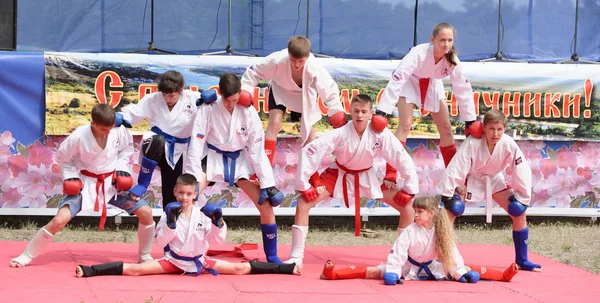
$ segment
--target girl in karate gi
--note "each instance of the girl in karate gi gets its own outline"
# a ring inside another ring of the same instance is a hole
[[[466,121],[465,134],[481,137],[480,122],[476,121],[476,115],[472,88],[460,63],[454,43],[455,30],[449,23],[440,23],[434,27],[429,43],[420,44],[412,48],[399,64],[392,74],[392,78],[387,85],[382,94],[376,113],[373,118],[373,122],[388,124],[385,115],[391,114],[396,104],[398,108],[399,118],[399,125],[395,134],[404,146],[413,123],[413,111],[415,106],[429,112],[437,128],[440,138],[440,151],[446,167],[456,152],[456,148],[452,132],[445,92],[442,80],[449,76],[453,89],[452,93],[459,106],[461,120]],[[385,180],[396,183],[396,170],[388,165],[386,169],[386,175]]]
[[[402,277],[406,280],[454,280],[459,282],[476,283],[480,278],[489,280],[510,281],[517,272],[517,267],[513,264],[503,272],[497,269],[478,266],[471,267],[465,266],[463,259],[455,245],[453,229],[447,214],[436,198],[432,197],[419,197],[414,200],[413,205],[415,212],[415,222],[408,226],[402,234],[398,237],[388,255],[387,263],[375,267],[355,266],[344,268],[335,268],[333,262],[328,260],[321,275],[321,279],[333,280],[340,279],[354,279],[358,278],[375,279],[383,278],[385,285],[403,284]]]

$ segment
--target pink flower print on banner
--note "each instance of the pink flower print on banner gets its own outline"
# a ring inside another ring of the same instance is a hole
[[[548,202],[549,198],[550,200],[550,196],[548,193],[545,189],[539,189],[539,191],[536,191],[536,185],[533,190],[532,197],[530,204],[531,207],[535,206],[538,207],[549,207]]]
[[[577,155],[565,146],[562,147],[556,151],[557,156],[556,165],[559,168],[567,169],[568,168],[576,169],[577,167]]]
[[[0,194],[0,207],[5,208],[20,208],[19,203],[23,196],[18,192],[16,188],[8,188],[7,190],[3,189],[1,193]]]
[[[34,166],[29,166],[26,172],[22,172],[14,179],[12,187],[16,188],[22,195],[32,197],[45,193],[48,187],[48,183],[45,177],[48,172],[47,167],[43,165],[38,168]]]
[[[5,162],[0,162],[0,185],[6,184],[9,179],[10,179],[11,175],[8,164]]]
[[[567,169],[569,170],[560,170],[546,178],[546,180],[542,181],[543,187],[551,196],[556,197],[565,197],[565,196],[569,198],[569,206],[571,201],[571,197],[575,197],[584,194],[585,192],[580,185],[584,181],[583,177],[577,175],[575,170]],[[554,199],[557,201],[563,201],[560,199]]]
[[[593,174],[592,170],[588,167],[578,167],[576,170],[578,176],[580,176],[589,181],[592,178]],[[596,161],[598,160],[597,158]]]
[[[430,150],[425,146],[423,144],[419,144],[413,151],[413,161],[417,167],[423,167],[428,166],[426,167],[432,168],[436,167],[436,161],[438,157],[438,152]]]
[[[7,146],[14,149],[13,143],[17,140],[13,138],[11,132],[9,131],[4,131],[0,136],[0,144]]]
[[[134,180],[138,180],[137,179],[138,174],[139,176],[140,166],[139,164],[135,164],[133,165],[132,166],[132,171],[134,176]]]
[[[40,141],[36,141],[35,143],[31,145],[27,148],[29,152],[27,159],[29,165],[40,167],[42,164],[48,167],[53,163],[53,155],[54,151],[52,149],[48,148],[40,143]]]
[[[0,163],[6,163],[8,159],[8,157],[12,155],[12,154],[9,147],[8,146],[0,145]]]
[[[557,171],[557,166],[554,160],[549,158],[545,158],[540,161],[539,164],[540,169],[544,178],[548,178],[549,176],[554,175]]]
[[[8,164],[13,176],[17,176],[18,174],[22,172],[26,172],[28,167],[28,164],[25,158],[21,155],[15,155],[8,157],[8,161],[7,159]]]
[[[45,177],[48,183],[47,189],[45,193],[48,196],[52,196],[58,194],[63,194],[63,181],[62,176],[60,173],[60,169],[58,169],[58,173],[55,172],[55,167],[59,167],[57,166],[59,165],[56,164],[52,165],[51,172],[49,170],[45,176]]]
[[[292,156],[292,154],[288,152],[277,150],[274,155],[274,166],[277,167],[284,167],[287,163],[287,159]]]
[[[40,208],[46,208],[47,200],[46,196],[44,194],[38,193],[37,194],[28,196],[23,196],[19,202],[18,201],[19,207]]]
[[[286,165],[283,170],[286,174],[293,176],[295,176],[297,171],[297,164],[293,164],[295,165]]]
[[[581,167],[595,170],[600,169],[600,165],[599,161],[600,157],[600,152],[598,149],[598,145],[586,144],[579,147],[579,155],[577,158],[578,162],[576,163]]]

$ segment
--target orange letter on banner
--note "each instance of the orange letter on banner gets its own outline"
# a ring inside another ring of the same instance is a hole
[[[104,104],[108,103],[111,107],[115,108],[119,103],[124,92],[118,91],[114,91],[110,90],[110,100],[107,100],[106,97],[105,84],[108,77],[110,88],[123,88],[123,83],[117,73],[110,71],[104,71],[96,78],[95,85],[95,94],[97,99],[99,103]]]
[[[479,113],[479,104],[480,92],[474,92],[474,103],[475,113],[478,117]]]
[[[255,102],[253,102],[258,112],[260,112],[260,105],[262,102],[263,113],[268,113],[269,112],[268,107],[268,97],[269,89],[270,88],[266,87],[263,89],[263,93],[261,96],[260,91],[262,90],[258,87],[254,88],[253,98]]]
[[[534,107],[533,112],[534,110],[534,117],[541,117],[541,93],[535,93],[532,100],[532,97],[531,99],[532,93],[528,92],[527,91],[524,95],[523,108],[524,106],[524,117],[531,117],[531,105],[535,106]]]
[[[138,90],[139,99],[138,102],[145,97],[145,95],[157,92],[157,85],[155,84],[140,84]]]
[[[317,102],[318,103],[321,114],[322,115],[327,115],[327,108],[324,103],[321,97],[322,96],[319,96]]]
[[[494,97],[490,98],[490,93],[488,92],[483,92],[483,100],[485,105],[494,109],[499,109],[499,101],[500,93],[498,92],[493,92],[493,96]]]
[[[355,96],[359,94],[359,90],[355,89],[352,89],[352,96],[350,96],[350,93],[348,89],[342,89],[341,92],[340,96],[340,100],[344,109],[345,113],[350,113],[351,103],[351,99]]]
[[[545,94],[544,111],[544,117],[550,118],[551,117],[557,118],[561,117],[559,108],[554,104],[555,102],[560,101],[560,93],[555,93],[553,96],[550,92]]]
[[[576,93],[571,100],[570,96],[572,96],[568,93],[564,93],[563,104],[563,117],[567,118],[570,117],[570,107],[573,107],[573,117],[575,118],[579,118],[580,116],[580,102],[581,94]]]
[[[510,116],[510,107],[512,107],[513,113],[512,117],[519,117],[520,115],[520,99],[521,93],[519,92],[515,92],[511,101],[511,93],[509,92],[505,92],[503,98],[503,111],[506,116]]]
[[[448,99],[446,99],[446,105],[450,105],[449,112],[450,116],[458,116],[458,110],[457,101],[453,93],[451,97],[448,101]],[[448,97],[448,93],[446,93],[446,98]]]
[[[584,83],[585,102],[585,106],[589,109],[584,109],[584,118],[590,118],[591,116],[591,111],[589,108],[590,107],[591,103],[591,95],[593,88],[593,84],[591,80],[590,79],[586,79]]]

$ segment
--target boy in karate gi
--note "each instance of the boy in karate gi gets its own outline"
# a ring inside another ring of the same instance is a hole
[[[304,147],[300,153],[296,181],[296,188],[301,194],[296,207],[295,222],[292,228],[292,249],[289,262],[302,264],[309,220],[309,210],[320,201],[329,197],[343,198],[347,208],[353,203],[356,210],[360,210],[360,197],[368,197],[382,200],[400,212],[400,227],[404,228],[414,221],[412,212],[407,215],[407,209],[412,210],[411,200],[418,191],[418,182],[416,170],[411,158],[400,143],[385,125],[368,121],[372,116],[372,107],[373,103],[370,97],[362,93],[352,98],[351,107],[352,122],[328,132]],[[373,164],[375,157],[383,157],[386,161],[399,170],[404,181],[404,188],[400,190],[396,188],[390,189],[381,187]],[[334,152],[337,161],[320,175],[318,179],[311,177],[321,164],[321,158]]]
[[[462,144],[459,150],[444,172],[442,177],[436,188],[437,192],[441,194],[444,205],[451,214],[451,221],[464,213],[465,205],[460,196],[455,194],[455,190],[466,185],[466,201],[487,201],[488,220],[491,220],[491,207],[494,200],[510,215],[513,222],[513,239],[515,247],[517,265],[523,270],[534,271],[541,271],[541,265],[533,263],[528,260],[528,230],[525,212],[531,200],[532,172],[522,152],[515,141],[504,133],[507,117],[499,110],[493,109],[484,114],[483,129],[484,136],[482,138],[468,137]],[[512,173],[511,185],[507,185],[502,172],[507,167],[511,167]]]
[[[134,200],[128,191],[132,185],[132,179],[130,173],[129,159],[133,153],[133,142],[131,134],[123,127],[114,127],[115,121],[115,111],[109,104],[96,104],[91,111],[92,120],[90,124],[79,127],[62,142],[58,150],[54,155],[55,161],[60,165],[63,178],[63,188],[65,196],[61,200],[58,206],[58,212],[52,220],[38,231],[21,255],[11,260],[11,267],[22,267],[26,266],[43,251],[46,246],[52,242],[54,235],[58,232],[82,210],[92,209],[102,212],[99,229],[103,230],[106,218],[106,203],[120,208],[138,217],[139,263],[152,260],[150,253],[155,227],[150,208],[145,200]]]
[[[215,275],[219,273],[239,275],[246,274],[288,274],[301,275],[301,268],[293,264],[280,264],[252,261],[245,263],[234,263],[222,260],[213,259],[205,256],[210,245],[223,243],[226,236],[227,227],[222,217],[222,210],[216,204],[208,202],[201,209],[195,206],[197,191],[197,180],[192,174],[183,174],[177,179],[174,191],[177,201],[168,203],[157,227],[156,240],[157,245],[164,248],[164,258],[141,264],[124,263],[120,261],[89,266],[79,265],[76,269],[76,277],[88,277],[102,275],[123,275],[134,276],[158,274],[176,274],[191,273],[197,276],[205,271]]]
[[[199,193],[206,187],[206,182],[224,182],[231,186],[235,185],[241,188],[255,204],[260,213],[261,229],[263,237],[263,245],[267,260],[274,263],[282,263],[277,255],[277,228],[273,208],[281,204],[284,196],[275,186],[272,168],[264,151],[264,132],[260,118],[255,108],[251,106],[252,98],[240,94],[241,88],[240,78],[233,74],[225,74],[220,77],[219,86],[219,98],[214,90],[203,91],[201,99],[203,103],[199,109],[193,124],[193,133],[183,171],[194,175],[199,181]],[[259,180],[259,188],[248,179],[255,173]]]

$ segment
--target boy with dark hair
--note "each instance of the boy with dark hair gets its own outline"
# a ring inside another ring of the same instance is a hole
[[[154,169],[158,166],[161,172],[162,196],[163,209],[169,201],[174,201],[172,189],[175,185],[175,180],[182,172],[182,167],[190,137],[194,117],[197,110],[197,101],[200,97],[200,93],[189,90],[184,90],[184,78],[182,74],[173,70],[168,70],[157,78],[158,92],[147,95],[136,104],[126,105],[117,116],[117,126],[136,124],[147,118],[152,130],[143,133],[140,155],[141,159],[138,184],[131,189],[131,193],[141,199],[150,184]]]
[[[218,99],[214,90],[210,90],[203,92],[204,105],[200,106],[193,125],[193,133],[194,137],[190,143],[183,171],[194,175],[199,181],[200,193],[206,186],[206,182],[224,182],[231,186],[235,185],[241,188],[254,203],[260,213],[261,230],[263,235],[263,245],[268,262],[281,263],[277,255],[277,227],[273,208],[281,204],[284,198],[282,193],[276,188],[272,168],[263,148],[264,138],[264,132],[260,118],[255,108],[246,103],[241,105],[242,100],[240,96],[241,84],[240,79],[234,74],[225,74],[220,77]],[[258,178],[259,188],[250,179],[255,173]]]

